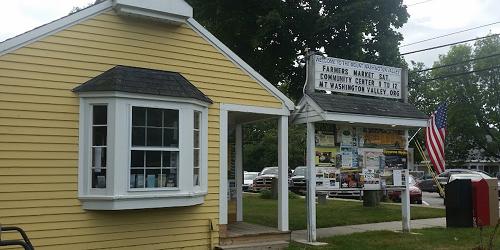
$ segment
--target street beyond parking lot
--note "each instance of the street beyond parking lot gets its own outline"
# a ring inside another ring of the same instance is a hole
[[[438,193],[434,192],[422,192],[422,201],[423,205],[429,206],[432,207],[438,207],[445,208],[443,198],[440,197]]]

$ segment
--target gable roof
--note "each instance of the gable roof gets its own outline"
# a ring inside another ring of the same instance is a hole
[[[107,0],[84,9],[73,14],[64,17],[4,41],[0,43],[0,56],[22,47],[62,30],[89,19],[106,11],[113,9],[115,3],[111,0]],[[191,17],[183,21],[207,41],[220,51],[225,57],[231,61],[256,81],[264,88],[271,93],[283,103],[288,110],[294,110],[294,103],[280,91],[233,52],[207,30]],[[151,18],[157,18],[158,10],[141,9],[143,15],[150,15]],[[127,0],[128,3],[140,5],[143,1],[137,0]]]
[[[381,116],[402,117],[407,118],[428,119],[428,117],[411,104],[402,102],[384,99],[379,99],[355,96],[354,96],[321,93],[309,93],[307,94],[323,111],[341,113],[359,114]]]
[[[213,104],[212,100],[192,84],[179,73],[166,71],[149,69],[119,65],[112,68],[73,89],[73,91],[78,93],[85,92],[117,91],[130,93],[147,94],[173,97],[190,98]]]

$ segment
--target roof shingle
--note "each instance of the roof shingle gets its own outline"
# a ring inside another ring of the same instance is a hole
[[[101,74],[73,89],[73,91],[78,93],[83,92],[110,91],[115,91],[132,93],[145,94],[196,99],[211,104],[213,101],[180,74],[181,73],[158,70],[117,65]]]
[[[307,95],[325,111],[331,112],[346,113],[381,116],[400,117],[407,118],[428,119],[428,117],[411,104],[397,101],[354,96],[320,93],[308,93]]]

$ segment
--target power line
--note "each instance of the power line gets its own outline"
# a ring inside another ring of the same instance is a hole
[[[492,34],[494,35],[490,35],[476,38],[465,40],[460,41],[458,42],[450,43],[442,45],[432,47],[418,50],[414,51],[407,52],[400,54],[402,55],[406,55],[421,52],[425,51],[430,50],[436,49],[453,45],[464,43],[477,40],[484,39],[497,36],[500,34]]]
[[[494,69],[496,69],[500,68],[500,65],[499,65],[488,68],[481,69],[479,70],[475,70],[464,72],[453,74],[442,76],[434,78],[428,79],[424,79],[421,81],[428,82],[426,81],[431,81],[443,79],[451,77],[453,77],[470,74],[479,72],[486,71]]]
[[[496,21],[496,22],[486,24],[470,28],[454,32],[438,36],[426,39],[419,41],[406,44],[399,46],[400,48],[404,47],[421,43],[437,39],[453,35],[481,28],[489,26],[500,23],[500,21]]]
[[[406,6],[409,7],[425,3],[433,1],[434,0],[425,0],[427,1],[423,1],[415,3],[408,5]]]
[[[455,63],[443,65],[438,66],[421,70],[415,71],[414,72],[414,73],[418,73],[432,70],[442,68],[449,67],[462,64],[465,63],[475,61],[489,58],[493,57],[500,56],[500,53],[496,53],[498,54],[493,54],[486,56],[473,58],[473,59],[466,60]]]

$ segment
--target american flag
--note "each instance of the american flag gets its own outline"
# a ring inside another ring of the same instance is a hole
[[[425,142],[428,153],[431,161],[437,174],[439,174],[445,171],[445,155],[444,144],[445,140],[447,123],[446,124],[447,112],[447,103],[443,103],[438,106],[436,111],[432,114],[428,122],[426,129],[426,138]]]

